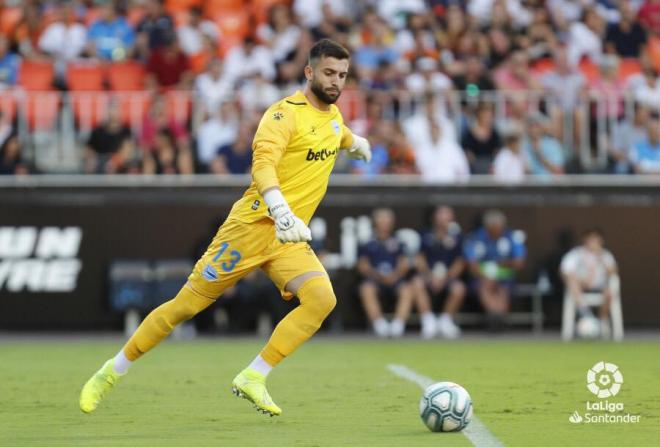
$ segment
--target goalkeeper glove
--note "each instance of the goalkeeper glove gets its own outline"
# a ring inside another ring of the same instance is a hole
[[[302,220],[293,214],[279,189],[272,189],[264,193],[264,200],[265,200],[275,224],[276,236],[279,241],[283,243],[292,242],[304,242],[312,239],[310,230]]]
[[[371,153],[370,144],[366,138],[353,134],[353,142],[352,146],[348,150],[348,154],[350,158],[355,159],[359,159],[363,160],[368,163],[371,159]]]

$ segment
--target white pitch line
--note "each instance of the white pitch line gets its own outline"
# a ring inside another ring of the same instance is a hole
[[[505,447],[489,430],[481,421],[477,416],[473,414],[472,420],[466,428],[462,432],[475,447]],[[387,367],[392,373],[408,381],[415,383],[423,389],[436,382],[428,377],[421,375],[404,365],[389,364]]]

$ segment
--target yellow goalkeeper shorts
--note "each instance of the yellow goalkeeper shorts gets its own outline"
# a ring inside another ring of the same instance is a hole
[[[321,272],[327,275],[325,269],[308,243],[280,243],[275,236],[275,228],[271,219],[265,218],[254,222],[246,223],[233,219],[226,219],[203,256],[198,261],[188,279],[188,286],[202,295],[216,300],[226,289],[233,286],[242,278],[257,268],[262,268],[279,289],[286,299],[292,296],[284,291],[286,284],[293,279],[307,272]]]

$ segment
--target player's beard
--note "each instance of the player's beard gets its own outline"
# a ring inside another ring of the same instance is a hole
[[[326,92],[321,84],[313,80],[312,80],[310,88],[317,98],[323,102],[327,104],[333,104],[337,101],[341,94],[341,90],[337,88],[337,93],[335,97],[331,96]]]

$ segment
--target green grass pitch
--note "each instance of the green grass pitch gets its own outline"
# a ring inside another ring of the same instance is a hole
[[[268,389],[285,412],[280,418],[270,418],[254,411],[248,402],[231,395],[230,379],[260,350],[261,342],[239,339],[224,339],[165,343],[139,361],[94,415],[82,414],[78,408],[78,393],[85,380],[122,345],[119,341],[4,341],[0,346],[0,446],[295,446],[471,446],[463,434],[430,433],[418,417],[418,403],[421,392],[418,386],[393,375],[385,366],[390,363],[402,364],[432,379],[454,381],[466,387],[472,396],[476,414],[495,436],[506,446],[660,446],[660,349],[657,342],[626,342],[622,344],[491,340],[487,341],[425,342],[409,339],[400,342],[320,337],[307,344],[271,374]],[[586,388],[586,371],[600,359],[617,364],[624,375],[624,385],[613,401],[625,403],[625,411],[642,416],[639,424],[569,424],[568,417],[576,410],[584,414],[586,400],[597,400]]]

